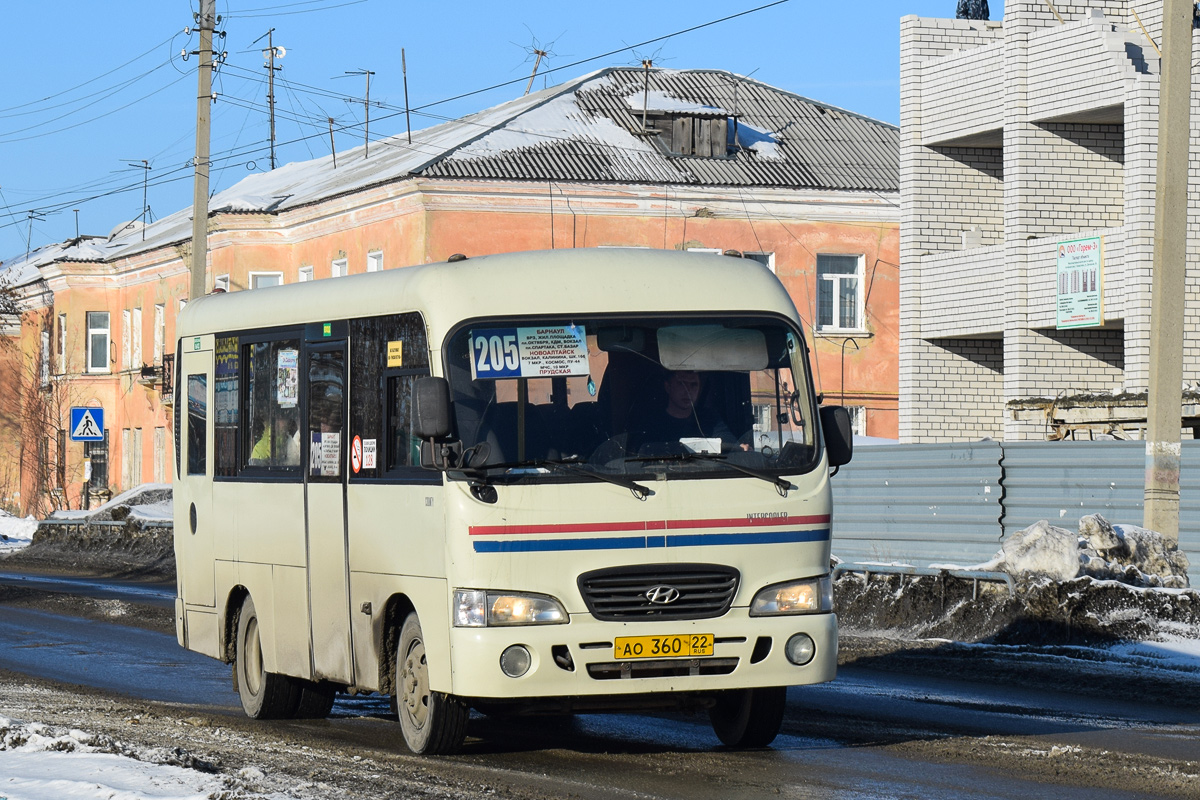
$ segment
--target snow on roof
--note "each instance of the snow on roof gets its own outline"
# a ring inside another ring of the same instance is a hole
[[[739,148],[731,158],[678,160],[661,153],[640,131],[641,88],[647,78],[640,69],[607,68],[473,114],[413,132],[411,145],[406,134],[392,136],[325,157],[289,163],[271,171],[251,175],[211,198],[210,213],[277,213],[413,176],[683,183],[886,191],[898,190],[898,128],[840,110],[731,73],[712,70],[654,70],[650,74],[649,104],[657,111],[736,116]],[[16,270],[18,285],[39,279],[38,267],[62,261],[109,261],[183,242],[191,237],[192,213],[188,207],[145,226],[120,225],[108,238],[87,237],[41,248],[25,257],[0,264],[0,275]]]

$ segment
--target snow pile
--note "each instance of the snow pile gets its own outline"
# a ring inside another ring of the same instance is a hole
[[[28,800],[203,800],[228,797],[243,800],[282,798],[286,795],[261,793],[261,785],[266,776],[257,768],[247,768],[235,775],[216,775],[214,765],[196,758],[178,748],[139,749],[104,736],[73,729],[68,731],[37,723],[23,723],[0,717],[0,796]]]
[[[1019,578],[1046,578],[1061,582],[1085,576],[1101,580],[1113,580],[1139,587],[1187,588],[1189,563],[1186,554],[1166,542],[1160,533],[1135,526],[1113,525],[1099,514],[1081,517],[1077,532],[1051,525],[1045,519],[1013,534],[1002,543],[1002,549],[992,561],[975,569],[999,569]]]
[[[120,521],[133,517],[148,520],[172,519],[171,507],[172,491],[171,484],[150,483],[141,485],[115,496],[107,502],[93,509],[81,510],[55,511],[51,514],[50,519],[72,519],[98,521]]]
[[[38,522],[32,517],[18,518],[0,509],[0,554],[9,553],[27,546],[31,543]]]

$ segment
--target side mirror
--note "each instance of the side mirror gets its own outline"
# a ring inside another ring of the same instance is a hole
[[[413,395],[413,434],[420,439],[425,440],[443,439],[449,436],[452,430],[451,420],[449,384],[444,377],[423,377],[415,381]]]
[[[829,465],[835,468],[850,462],[852,458],[853,444],[853,436],[851,420],[848,411],[842,406],[824,406],[819,409],[822,429]]]

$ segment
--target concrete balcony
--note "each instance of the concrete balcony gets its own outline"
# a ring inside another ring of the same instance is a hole
[[[958,338],[1002,333],[1004,329],[1004,285],[1005,249],[1002,244],[922,257],[920,270],[921,334],[922,338]]]
[[[922,67],[921,101],[922,105],[922,144],[928,146],[1001,147],[1004,118],[1004,78],[1005,74],[1004,41],[999,41],[992,44],[958,52],[926,62]]]
[[[1031,122],[1065,122],[1123,124],[1123,104],[1128,90],[1139,82],[1158,80],[1159,56],[1140,31],[1132,31],[1094,11],[1093,16],[1038,32],[1030,37],[1027,68],[1028,118]]]
[[[1102,238],[1102,269],[1101,284],[1105,324],[1123,321],[1126,310],[1126,297],[1131,288],[1126,279],[1126,243],[1130,229],[1129,225],[1121,227],[1083,231],[1053,238],[1030,240],[1026,244],[1026,275],[1028,326],[1032,328],[1053,328],[1056,324],[1057,270],[1058,242],[1098,236]]]

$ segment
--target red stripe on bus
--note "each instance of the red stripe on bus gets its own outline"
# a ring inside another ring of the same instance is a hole
[[[672,529],[763,527],[826,524],[830,522],[830,514],[821,515],[689,520],[658,520],[608,523],[573,523],[526,525],[470,526],[469,534],[474,536],[533,534],[558,534],[581,533],[642,531]]]

